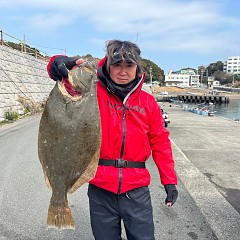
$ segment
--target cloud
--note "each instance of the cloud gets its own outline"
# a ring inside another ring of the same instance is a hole
[[[240,37],[240,19],[239,15],[231,16],[225,9],[230,2],[226,0],[219,1],[215,0],[210,1],[202,0],[170,0],[166,1],[162,0],[104,0],[99,1],[95,0],[81,1],[43,0],[39,1],[25,0],[26,1],[10,0],[7,5],[5,0],[1,0],[0,6],[4,5],[5,9],[20,9],[30,10],[24,20],[24,24],[35,31],[42,30],[54,32],[62,28],[74,28],[76,24],[85,26],[85,31],[93,29],[97,30],[96,34],[99,35],[99,40],[95,37],[95,41],[102,41],[102,34],[109,34],[127,37],[132,40],[137,38],[143,47],[157,51],[192,51],[203,54],[210,54],[230,46],[237,50]]]
[[[72,24],[76,18],[74,15],[72,15],[68,17],[63,13],[51,13],[45,14],[47,13],[43,14],[36,14],[28,18],[27,21],[26,25],[28,25],[28,26],[38,30],[43,30],[45,31],[58,29],[64,26],[68,26]]]

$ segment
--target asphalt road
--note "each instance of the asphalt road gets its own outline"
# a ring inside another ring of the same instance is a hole
[[[22,119],[12,124],[4,126],[0,128],[0,211],[1,215],[0,220],[0,240],[31,240],[35,239],[42,240],[54,239],[63,240],[93,240],[90,225],[87,194],[86,196],[87,184],[68,197],[69,202],[75,219],[76,226],[75,230],[62,230],[48,229],[46,223],[48,206],[51,195],[44,182],[43,174],[37,153],[37,138],[40,116],[36,115],[28,118]],[[239,232],[235,232],[229,237],[229,230],[224,237],[221,232],[212,224],[212,220],[205,211],[209,212],[208,205],[212,203],[204,190],[215,189],[218,199],[222,196],[214,187],[212,183],[191,162],[179,148],[186,146],[177,139],[178,132],[177,128],[182,126],[175,125],[176,120],[173,112],[169,115],[172,119],[169,129],[173,134],[173,138],[177,143],[173,142],[173,148],[176,164],[176,168],[179,179],[179,198],[176,204],[171,208],[164,206],[164,200],[166,196],[163,188],[160,184],[157,170],[151,158],[147,165],[152,177],[150,188],[154,212],[156,239],[173,240],[188,240],[195,239],[199,240],[214,239],[240,239],[235,236],[240,236]],[[193,176],[203,178],[204,186],[196,187],[199,183],[199,179],[194,178]],[[203,210],[205,206],[201,204],[203,199],[208,199],[207,210]],[[224,203],[222,206],[232,213],[232,207]],[[230,221],[237,220],[228,215]],[[235,231],[236,222],[233,229]]]

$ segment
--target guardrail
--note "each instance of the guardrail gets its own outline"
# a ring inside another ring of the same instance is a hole
[[[24,53],[35,57],[42,60],[47,61],[48,61],[49,57],[48,57],[47,53],[41,51],[26,44],[26,42],[15,37],[11,35],[0,30],[0,45],[4,45],[11,48],[19,51],[22,53]],[[11,43],[10,41],[7,41],[7,37],[11,39]]]

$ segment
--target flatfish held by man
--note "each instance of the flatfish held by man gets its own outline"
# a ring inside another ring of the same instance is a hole
[[[95,86],[96,78],[95,70],[89,63],[83,63],[69,71],[68,78],[63,78],[62,81],[57,81],[48,98],[40,121],[38,139],[38,151],[40,162],[41,162],[47,186],[52,190],[52,195],[49,206],[48,213],[47,224],[49,228],[67,229],[75,227],[74,220],[68,203],[67,194],[72,193],[85,183],[86,183],[94,176],[98,164],[101,140],[101,129],[99,112]]]

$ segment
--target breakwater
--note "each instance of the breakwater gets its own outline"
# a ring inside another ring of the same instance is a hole
[[[9,47],[4,46],[0,45],[0,120],[4,118],[4,112],[10,109],[21,114],[24,110],[23,101],[30,101],[35,103],[39,103],[44,101],[53,87],[55,82],[51,80],[48,76],[46,69],[47,62],[38,59],[26,53],[22,53]]]

